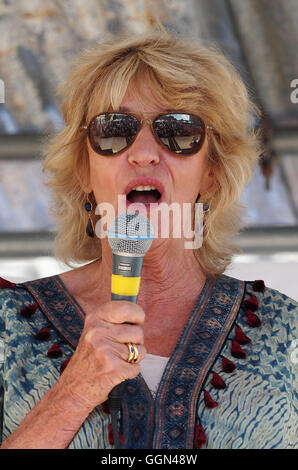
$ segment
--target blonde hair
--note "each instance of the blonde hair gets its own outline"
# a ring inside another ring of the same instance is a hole
[[[62,114],[66,125],[64,130],[50,140],[46,147],[43,169],[47,178],[46,183],[53,192],[53,215],[58,227],[55,254],[69,266],[98,259],[101,255],[101,243],[98,237],[91,239],[86,234],[87,216],[84,206],[86,195],[82,188],[82,183],[88,180],[89,164],[86,137],[86,133],[80,131],[80,127],[87,124],[94,115],[106,110],[119,108],[128,87],[133,82],[135,92],[142,96],[142,87],[145,81],[150,84],[150,88],[157,100],[168,108],[196,113],[215,130],[208,133],[208,158],[214,170],[215,184],[199,201],[209,203],[210,209],[205,216],[204,243],[194,254],[206,275],[216,276],[222,273],[231,261],[233,254],[240,251],[231,243],[230,238],[240,230],[243,211],[239,198],[244,187],[252,177],[253,168],[260,154],[260,140],[251,125],[251,114],[259,115],[259,110],[249,97],[248,91],[236,69],[214,45],[206,46],[160,29],[135,36],[112,36],[83,52],[66,83],[60,88],[59,93],[62,97]]]

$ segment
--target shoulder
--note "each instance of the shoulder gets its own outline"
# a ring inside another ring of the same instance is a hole
[[[265,284],[264,280],[247,280],[243,281],[226,275],[222,275],[223,280],[231,282],[237,282],[240,284],[244,285],[244,304],[248,310],[253,311],[262,309],[263,312],[276,317],[282,317],[286,312],[290,316],[294,315],[298,313],[298,302],[292,298],[277,290]]]
[[[28,302],[33,301],[33,299],[29,292],[26,290],[23,284],[17,284],[8,280],[4,279],[0,277],[0,310],[2,313],[7,310],[18,308],[23,306],[24,302]]]
[[[38,306],[33,297],[27,289],[21,284],[17,284],[6,279],[0,278],[0,330],[2,331],[6,329],[8,319],[29,318],[36,312]]]
[[[277,290],[265,285],[264,281],[259,280],[255,281],[246,281],[246,292],[250,297],[245,301],[249,308],[251,303],[256,302],[259,311],[268,317],[283,320],[292,320],[297,316],[298,310],[298,302],[292,298]]]
[[[266,330],[268,334],[278,332],[278,336],[282,336],[293,340],[298,339],[297,323],[298,307],[298,302],[292,298],[277,290],[266,285],[264,280],[244,281],[227,276],[221,276],[230,282],[239,283],[239,286],[243,286],[243,298],[241,303],[240,314],[245,320],[245,323],[250,327],[257,328],[262,325],[262,331]]]
[[[277,358],[283,356],[282,362],[286,361],[291,363],[291,367],[298,363],[298,359],[295,359],[298,353],[297,347],[298,343],[298,327],[297,323],[298,311],[298,302],[292,298],[277,290],[265,285],[263,281],[258,280],[256,281],[245,281],[245,293],[242,304],[242,316],[250,327],[256,327],[256,339],[258,338],[261,347],[265,350],[267,345],[270,356]]]
[[[56,299],[57,295],[57,288],[53,280],[54,276],[43,278],[21,283],[15,283],[0,277],[0,330],[14,331],[14,328],[22,330],[25,324],[31,324],[34,322],[38,322],[44,317],[43,310],[40,305],[38,295],[35,295],[36,292],[45,293],[49,288],[52,299]]]

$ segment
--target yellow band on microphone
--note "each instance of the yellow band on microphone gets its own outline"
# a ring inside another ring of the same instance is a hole
[[[111,285],[111,292],[114,294],[128,296],[134,296],[138,295],[140,286],[141,278],[142,277],[127,277],[122,275],[118,275],[112,274]]]

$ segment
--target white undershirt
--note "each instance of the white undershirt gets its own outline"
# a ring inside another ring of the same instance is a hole
[[[151,354],[147,354],[145,358],[140,362],[141,369],[141,373],[149,388],[154,398],[155,397],[157,390],[165,368],[168,362],[169,358]]]

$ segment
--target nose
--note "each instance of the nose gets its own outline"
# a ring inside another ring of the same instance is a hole
[[[146,167],[149,165],[158,165],[160,158],[159,153],[160,149],[158,144],[155,139],[151,129],[151,121],[148,119],[144,119],[142,122],[142,127],[138,134],[136,139],[132,145],[128,150],[128,160],[131,165],[142,167]]]

